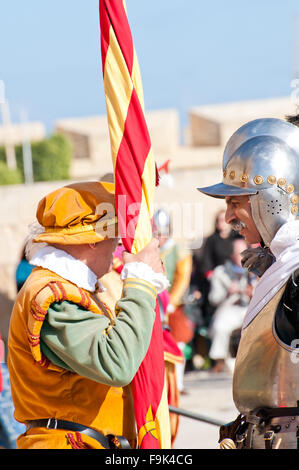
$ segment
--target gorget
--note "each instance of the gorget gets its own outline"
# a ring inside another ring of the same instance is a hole
[[[260,311],[265,307],[287,281],[292,274],[299,266],[299,219],[285,224],[278,230],[270,245],[270,249],[275,258],[275,262],[267,269],[259,280],[256,287],[243,322],[242,329],[246,328]]]

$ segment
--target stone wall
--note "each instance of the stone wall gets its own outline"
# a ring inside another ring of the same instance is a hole
[[[46,136],[46,132],[44,124],[40,122],[30,122],[28,123],[20,124],[0,125],[0,146],[9,145],[21,145],[24,140],[33,142],[43,140]]]
[[[42,197],[49,192],[64,184],[63,182],[35,183],[31,185],[23,185],[0,186],[0,282],[0,291],[7,293],[10,298],[15,297],[15,284],[14,279],[15,269],[20,258],[24,242],[28,232],[28,225],[34,221],[37,204]]]
[[[71,172],[72,178],[80,179],[88,177],[91,175],[96,178],[105,173],[109,172],[111,168],[111,155],[109,134],[106,116],[89,116],[91,117],[63,119],[56,122],[55,127],[56,131],[65,135],[69,138],[72,144],[74,157],[72,163]],[[180,135],[180,130],[178,112],[172,109],[152,111],[146,113],[146,118],[151,138],[153,150],[155,154],[170,156],[175,153],[179,145]]]
[[[197,146],[208,145],[223,146],[237,129],[248,121],[261,118],[275,118],[284,119],[286,115],[297,113],[296,105],[293,98],[290,96],[280,98],[229,103],[211,105],[194,107],[189,110],[188,138],[190,146]]]

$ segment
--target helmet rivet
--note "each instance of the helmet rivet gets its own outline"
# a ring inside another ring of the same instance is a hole
[[[263,183],[264,180],[262,176],[258,175],[254,177],[254,183],[258,185]]]
[[[293,205],[291,209],[291,213],[294,214],[296,214],[298,211],[298,206],[297,205]]]
[[[235,177],[235,172],[236,171],[232,170],[229,175],[230,179],[234,179]]]
[[[290,185],[287,185],[286,190],[289,194],[290,193],[294,191],[294,186],[292,184],[288,184]]]
[[[241,177],[241,181],[245,183],[248,182],[248,175],[247,174],[243,174]]]
[[[291,200],[292,205],[293,204],[297,204],[297,203],[299,199],[297,195],[293,195],[290,200]]]
[[[225,169],[223,172],[223,177],[225,178],[227,174],[227,170]]]
[[[269,175],[271,176],[268,176],[267,180],[269,184],[275,184],[276,182],[276,177],[273,175]]]
[[[281,178],[277,180],[279,181],[277,182],[279,186],[284,186],[286,183],[286,179],[285,178]]]

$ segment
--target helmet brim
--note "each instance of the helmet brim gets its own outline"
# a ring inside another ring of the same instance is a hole
[[[236,187],[238,186],[227,185],[223,183],[219,183],[214,185],[206,187],[198,188],[197,189],[204,194],[216,198],[224,198],[230,196],[235,196],[250,195],[257,194],[258,191],[254,189]]]

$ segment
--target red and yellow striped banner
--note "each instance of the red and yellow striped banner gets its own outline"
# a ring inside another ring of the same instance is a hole
[[[156,181],[156,166],[151,146],[151,142],[145,118],[143,92],[140,71],[127,16],[125,2],[121,0],[100,0],[101,52],[109,132],[114,171],[116,207],[119,229],[125,249],[133,253],[137,253],[148,244],[152,237],[151,221],[153,214],[154,197]],[[169,416],[165,380],[165,372],[163,356],[163,339],[158,302],[155,322],[150,345],[146,355],[133,380],[132,386],[134,398],[135,414],[138,433],[138,448],[170,448]]]

